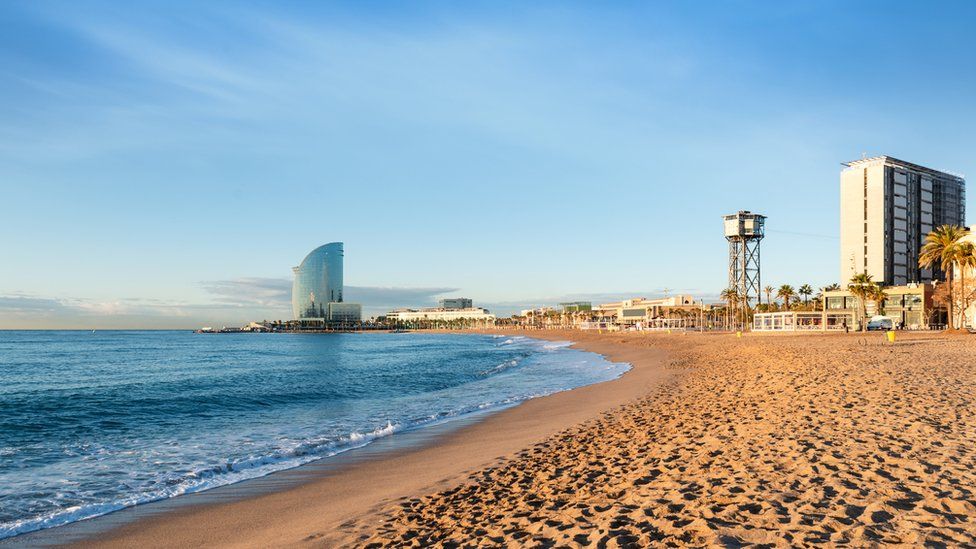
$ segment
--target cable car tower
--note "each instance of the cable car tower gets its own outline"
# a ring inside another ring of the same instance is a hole
[[[748,305],[751,298],[759,298],[762,292],[760,269],[760,243],[764,236],[764,228],[766,216],[748,211],[739,211],[738,213],[723,216],[725,236],[729,244],[729,288],[737,290],[741,303]]]

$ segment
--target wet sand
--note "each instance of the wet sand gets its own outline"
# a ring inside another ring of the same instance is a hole
[[[367,533],[363,531],[379,524],[380,512],[414,497],[449,489],[462,483],[478,471],[498,467],[517,458],[517,452],[541,443],[570,427],[598,417],[617,406],[654,392],[676,378],[675,371],[664,368],[666,352],[655,349],[623,347],[597,337],[576,332],[525,334],[546,339],[584,341],[584,349],[606,355],[613,362],[628,362],[634,367],[620,379],[531,400],[435,438],[430,444],[352,461],[346,466],[324,469],[296,486],[232,501],[182,506],[124,524],[74,543],[83,547],[196,547],[207,546],[238,547],[358,545]]]

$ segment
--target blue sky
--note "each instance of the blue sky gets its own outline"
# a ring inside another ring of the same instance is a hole
[[[769,215],[763,250],[764,282],[822,285],[837,281],[839,162],[882,153],[953,172],[975,173],[976,70],[973,3],[823,2],[512,3],[450,2],[253,3],[176,1],[127,5],[104,2],[5,2],[0,11],[0,327],[186,327],[288,315],[289,270],[317,245],[345,241],[347,283],[373,314],[389,306],[429,304],[437,295],[466,295],[501,312],[562,299],[661,294],[664,288],[712,297],[725,285],[727,257],[719,216],[743,208]]]

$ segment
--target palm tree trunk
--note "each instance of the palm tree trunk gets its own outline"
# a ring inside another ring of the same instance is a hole
[[[948,314],[947,323],[950,330],[955,328],[954,311],[953,274],[951,266],[947,274],[948,294]]]
[[[861,303],[862,316],[861,317],[861,325],[860,327],[862,332],[866,332],[867,328],[867,304],[866,296],[860,299]]]
[[[961,269],[960,272],[961,300],[960,323],[960,327],[963,327],[964,324],[963,319],[968,304],[967,303],[966,289],[965,266],[960,264]]]

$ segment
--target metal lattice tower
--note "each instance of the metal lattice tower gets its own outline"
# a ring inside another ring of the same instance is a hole
[[[740,211],[735,214],[723,216],[725,236],[729,244],[729,288],[736,289],[742,302],[748,304],[750,299],[759,297],[762,290],[760,268],[760,243],[764,236],[765,216],[747,211]]]

